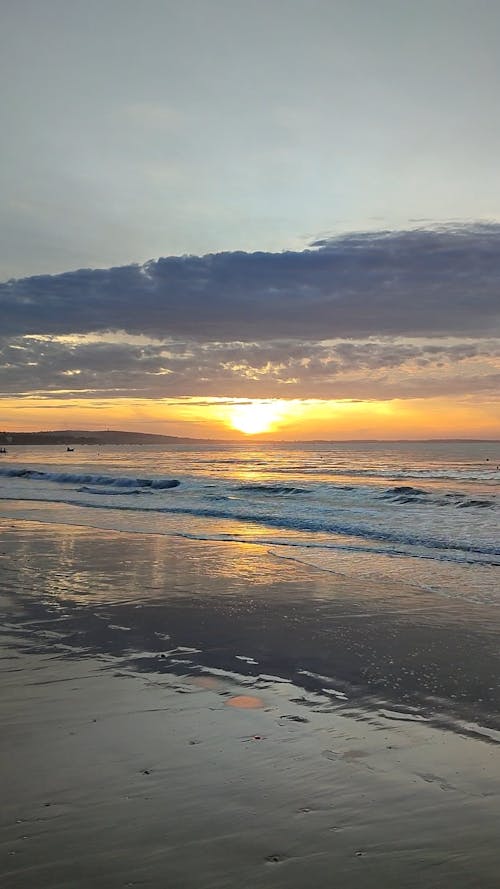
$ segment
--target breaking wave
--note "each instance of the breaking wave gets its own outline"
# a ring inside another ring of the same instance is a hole
[[[118,477],[107,475],[83,474],[65,473],[55,473],[23,468],[7,468],[1,467],[0,476],[21,479],[47,481],[63,484],[73,484],[129,488],[130,487],[160,490],[177,487],[181,483],[176,479],[154,478]]]

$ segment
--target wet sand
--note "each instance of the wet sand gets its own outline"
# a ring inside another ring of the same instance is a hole
[[[182,889],[273,887],[454,887],[497,887],[497,826],[500,810],[500,609],[436,596],[396,584],[360,583],[268,555],[263,548],[7,520],[0,524],[0,607],[2,614],[1,736],[2,806],[0,837],[0,882],[6,889],[146,886]]]

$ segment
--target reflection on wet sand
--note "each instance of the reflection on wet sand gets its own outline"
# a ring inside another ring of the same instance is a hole
[[[11,889],[98,886],[113,889],[128,885],[201,887],[330,887],[333,882],[355,889],[417,887],[466,889],[497,886],[496,824],[500,813],[499,609],[446,600],[394,584],[367,588],[305,566],[288,564],[239,545],[210,546],[155,537],[7,522],[0,536],[4,730],[0,742],[5,771],[1,846],[3,883]]]
[[[58,613],[56,630],[62,644],[99,655],[107,654],[135,671],[189,673],[216,668],[255,680],[261,674],[291,679],[298,688],[327,694],[335,704],[345,706],[346,697],[394,701],[400,706],[417,706],[442,718],[457,715],[499,728],[500,688],[497,679],[500,669],[500,614],[497,608],[454,601],[398,584],[359,583],[299,564],[282,562],[260,551],[237,544],[207,544],[161,537],[96,531],[92,529],[20,523],[4,530],[1,559],[5,590],[33,621]]]
[[[225,701],[226,705],[229,706],[240,709],[261,709],[264,705],[262,699],[251,695],[236,695],[231,697]]]

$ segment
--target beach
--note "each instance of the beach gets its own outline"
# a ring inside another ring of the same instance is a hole
[[[0,320],[0,889],[500,889],[500,121],[500,2],[388,0],[145,0],[0,0],[2,86]]]
[[[352,577],[280,557],[256,544],[192,540],[79,525],[44,522],[15,517],[15,505],[0,525],[2,638],[2,885],[8,889],[145,886],[208,887],[486,887],[497,885],[496,823],[500,814],[499,615],[496,605],[449,599],[413,584]]]

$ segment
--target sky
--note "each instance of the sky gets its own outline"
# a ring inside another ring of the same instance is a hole
[[[500,437],[500,117],[498,113],[500,6],[492,0],[261,0],[142,0],[44,0],[4,0],[0,12],[0,140],[0,429],[119,428],[199,437],[352,438]]]

